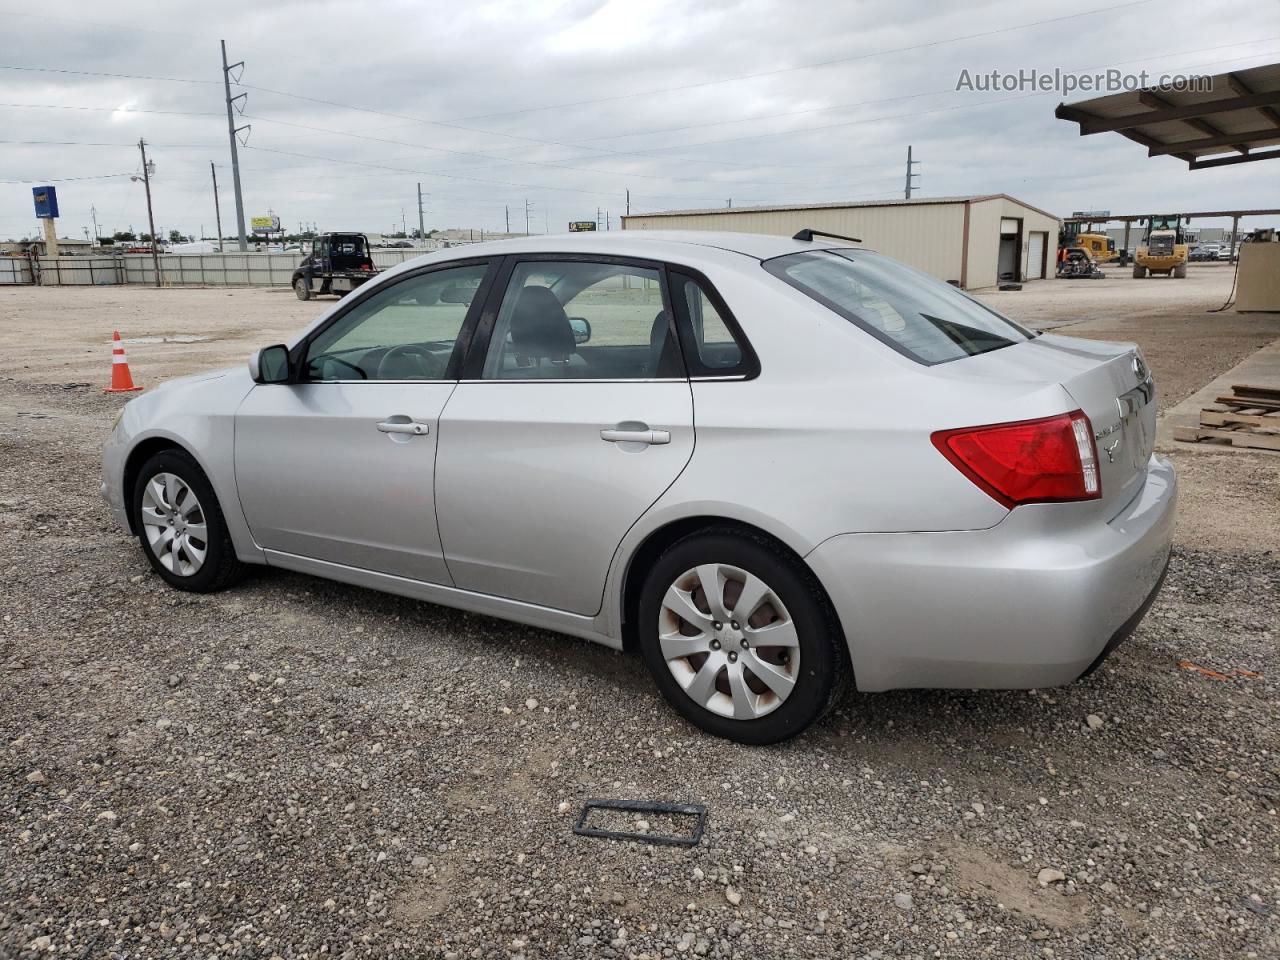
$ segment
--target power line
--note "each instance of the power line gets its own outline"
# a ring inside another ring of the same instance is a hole
[[[1048,91],[987,100],[969,104],[954,104],[928,110],[843,121],[836,123],[794,128],[780,131],[674,145],[668,148],[658,148],[659,152],[666,149],[682,149],[763,139],[872,123],[895,119],[905,119],[960,110],[973,109],[1012,101],[1061,95],[1056,91]],[[1268,55],[1271,51],[1263,51],[1240,57],[1215,60],[1187,66],[1205,66]]]
[[[586,138],[583,143],[601,141],[711,127],[850,109],[858,107],[956,93],[955,87],[835,105],[751,116],[728,120],[710,121],[671,127],[657,128]],[[1080,68],[1074,72],[1081,73],[1151,60],[1160,60],[1172,57],[1257,44],[1277,40],[1280,35],[1215,46],[1153,54],[1129,60]]]
[[[244,114],[245,119],[302,129],[338,136],[443,153],[457,156],[493,160],[503,163],[538,166],[615,176],[699,183],[722,183],[727,181],[699,178],[580,167],[552,160],[538,160],[506,157],[384,138],[260,116]],[[771,186],[820,186],[810,182],[733,180],[735,184]],[[873,163],[846,167],[845,170],[881,168],[883,164]]]
[[[4,184],[35,184],[94,180],[98,180],[133,176],[132,172],[123,173],[71,177],[53,178],[47,177],[27,179],[16,179],[0,180]]]
[[[387,164],[292,152],[257,146],[245,146],[246,150],[261,152],[328,163],[360,166],[409,174],[444,177],[450,179],[512,187],[524,189],[549,191],[615,198],[619,197],[619,191],[586,190],[570,187],[561,187],[542,184],[529,184],[512,181],[494,180],[395,166]],[[683,201],[709,199],[687,195],[667,195],[652,193],[643,196],[660,199],[671,199]],[[887,178],[897,182],[898,176]]]
[[[1147,4],[1152,0],[1131,0],[1129,2],[1077,12],[1047,19],[1024,23],[982,32],[934,40],[897,48],[885,49],[852,56],[698,82],[629,93],[492,113],[452,118],[452,121],[487,119],[512,115],[608,102],[644,96],[652,96],[698,88],[850,63],[887,55],[933,48],[947,44],[983,38],[1102,13],[1111,13],[1128,8]]]
[[[0,103],[0,108],[47,109],[53,109],[130,114],[135,113],[140,114],[191,117],[201,117],[222,116],[218,113],[143,109],[119,107],[103,107],[79,105],[47,104]]]
[[[195,84],[213,84],[217,81],[193,78],[184,78],[150,75],[141,75],[90,71],[60,68],[12,65],[0,65],[0,69],[17,71],[62,74],[117,79],[127,79]]]

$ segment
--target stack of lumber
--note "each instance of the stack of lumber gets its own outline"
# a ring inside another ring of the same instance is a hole
[[[1199,427],[1174,427],[1175,440],[1191,442],[1212,441],[1228,443],[1232,446],[1280,451],[1280,388],[1244,385],[1232,385],[1232,395],[1216,397],[1215,407],[1201,410]]]

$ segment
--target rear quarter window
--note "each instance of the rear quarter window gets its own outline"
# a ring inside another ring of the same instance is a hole
[[[882,255],[854,248],[795,253],[765,261],[765,269],[899,352],[923,364],[937,364],[998,349],[1033,338],[1034,334],[950,285]]]

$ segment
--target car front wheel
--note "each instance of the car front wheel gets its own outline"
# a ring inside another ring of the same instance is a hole
[[[828,711],[841,696],[848,673],[847,654],[831,607],[810,573],[768,541],[726,530],[695,534],[668,548],[650,571],[641,595],[638,625],[643,656],[664,697],[689,721],[710,733],[747,744],[773,744],[799,734]]]
[[[219,505],[209,481],[191,456],[182,451],[170,449],[157,453],[144,464],[135,484],[132,501],[136,529],[143,549],[154,570],[169,584],[180,589],[196,592],[212,592],[230,585],[242,576],[245,568],[237,558]]]
[[[300,277],[295,280],[293,285],[297,298],[302,301],[308,301],[311,297],[311,292],[308,280],[304,277]]]

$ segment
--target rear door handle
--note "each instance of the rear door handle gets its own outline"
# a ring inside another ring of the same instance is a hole
[[[428,435],[429,431],[429,424],[408,420],[397,420],[393,419],[379,422],[375,425],[380,432],[392,434],[406,434],[416,436]]]
[[[610,442],[631,442],[649,444],[668,444],[671,440],[670,432],[665,430],[641,429],[627,429],[608,428],[600,430],[600,435],[603,440]]]

